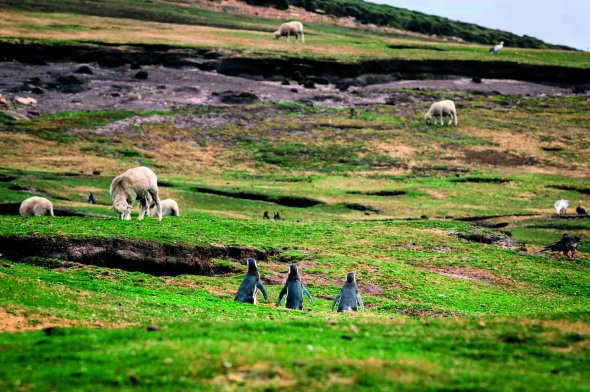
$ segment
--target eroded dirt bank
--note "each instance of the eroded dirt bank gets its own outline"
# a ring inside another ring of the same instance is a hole
[[[165,275],[174,276],[182,274],[207,275],[217,275],[239,270],[230,265],[213,262],[212,259],[232,260],[238,262],[243,262],[249,257],[265,261],[275,251],[262,251],[254,248],[233,246],[201,245],[192,246],[180,244],[169,244],[143,240],[106,238],[78,238],[64,237],[0,235],[0,252],[4,258],[18,262],[33,257],[37,257],[75,262],[83,264],[148,273],[154,275]]]

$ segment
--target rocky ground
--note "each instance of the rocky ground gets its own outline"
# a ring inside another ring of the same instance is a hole
[[[342,107],[388,102],[392,95],[392,90],[400,88],[478,92],[485,94],[522,95],[549,95],[572,94],[572,87],[540,84],[511,80],[485,79],[478,83],[469,78],[459,77],[434,80],[402,80],[379,84],[372,84],[368,76],[364,86],[353,86],[342,92],[333,85],[316,84],[311,88],[307,88],[293,81],[263,81],[219,74],[215,71],[204,71],[194,67],[176,68],[154,65],[141,67],[125,65],[114,68],[101,67],[97,64],[82,64],[70,62],[62,62],[43,65],[27,65],[17,62],[0,62],[0,94],[5,98],[4,109],[16,117],[29,117],[44,113],[106,109],[120,109],[153,110],[205,104],[236,104],[260,102],[293,102],[311,105]],[[17,97],[34,98],[36,103],[23,104],[15,101]]]

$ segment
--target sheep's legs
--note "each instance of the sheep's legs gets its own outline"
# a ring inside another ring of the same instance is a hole
[[[301,42],[304,43],[305,43],[304,37],[304,33],[302,31],[301,34]]]
[[[149,192],[153,199],[154,204],[155,202],[156,213],[159,221],[163,220],[162,219],[162,209],[157,189],[155,190],[153,190],[149,191]]]
[[[138,220],[143,220],[144,217],[148,209],[148,205],[149,205],[148,201],[145,198],[144,200],[140,200],[139,204],[140,210],[138,218]]]

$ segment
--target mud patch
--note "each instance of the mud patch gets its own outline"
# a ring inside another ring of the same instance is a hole
[[[346,203],[344,206],[349,209],[364,212],[374,212],[378,214],[382,214],[382,210],[376,207],[371,206],[369,205],[365,205],[357,203]]]
[[[475,268],[467,266],[430,266],[426,268],[428,271],[451,277],[468,280],[472,280],[496,284],[507,284],[511,282],[510,280],[505,278],[496,276],[489,271],[484,269]]]
[[[451,182],[464,183],[495,183],[499,184],[511,182],[512,180],[500,178],[496,178],[476,177],[466,177],[462,178],[455,178],[450,180]]]
[[[471,241],[486,244],[495,245],[502,249],[510,249],[522,251],[526,251],[527,250],[524,243],[513,239],[504,235],[500,234],[473,232],[471,233],[458,233],[456,237]]]
[[[572,186],[556,185],[547,185],[546,187],[548,188],[561,190],[578,192],[579,193],[583,194],[590,195],[590,188],[581,188]]]
[[[19,215],[20,203],[0,203],[0,215]],[[70,209],[58,207],[54,207],[54,216],[66,216],[85,217],[98,216],[91,214],[87,214],[70,210]]]
[[[532,156],[526,157],[509,152],[501,152],[487,149],[489,150],[466,150],[465,153],[466,160],[470,162],[474,162],[496,166],[530,166],[540,164],[539,160]]]
[[[293,196],[279,196],[262,194],[258,193],[237,191],[228,191],[202,187],[196,187],[192,189],[198,192],[223,196],[242,199],[270,202],[285,206],[294,207],[304,207],[302,208],[311,207],[320,204],[325,204],[321,201],[305,197]]]
[[[366,192],[360,191],[350,191],[346,193],[350,194],[354,194],[365,195],[374,196],[395,197],[400,197],[406,195],[407,193],[406,191],[386,190],[381,190],[377,191],[370,191]]]
[[[268,256],[277,253],[273,250],[261,251],[253,248],[233,246],[199,245],[194,246],[153,242],[142,240],[106,238],[82,238],[35,236],[19,236],[9,235],[0,237],[0,252],[9,260],[20,262],[37,258],[54,259],[90,265],[141,272],[159,276],[175,276],[183,274],[205,275],[210,276],[240,271],[240,267],[212,262],[212,259],[243,261],[249,256],[262,261],[267,260]]]

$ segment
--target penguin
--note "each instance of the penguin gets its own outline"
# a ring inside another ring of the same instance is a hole
[[[579,215],[587,216],[587,211],[585,207],[583,206],[581,200],[578,204],[578,206],[576,208],[576,213]]]
[[[263,220],[268,220],[270,219],[268,211],[264,211],[263,216]]]
[[[96,200],[95,197],[92,192],[89,192],[88,195],[88,203],[92,204],[96,204]]]
[[[272,214],[274,215],[273,218],[276,221],[281,220],[281,217],[278,211],[276,211]]]
[[[564,255],[572,259],[577,251],[577,246],[581,241],[580,237],[571,237],[566,233],[562,235],[562,239],[554,243],[543,248],[540,252],[548,251],[559,252],[563,252]]]
[[[257,303],[256,299],[257,291],[261,291],[265,300],[267,300],[267,293],[265,288],[260,279],[260,274],[259,274],[256,261],[252,258],[248,258],[247,261],[248,271],[238,290],[234,300],[240,302],[256,304]]]
[[[332,306],[331,310],[333,311],[336,303],[340,302],[336,311],[338,312],[358,311],[359,305],[362,311],[364,311],[364,305],[361,296],[360,296],[355,278],[355,273],[351,272],[347,274],[346,281],[341,290],[334,300]]]
[[[287,297],[285,303],[286,308],[292,309],[303,310],[303,294],[305,294],[313,305],[313,299],[308,291],[302,283],[298,274],[298,267],[294,264],[289,265],[289,273],[284,286],[280,293],[275,306],[280,306],[282,298],[286,295]]]

